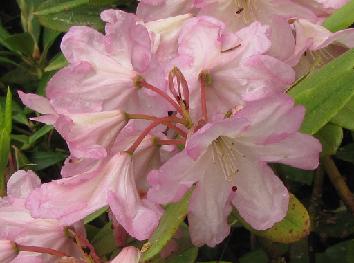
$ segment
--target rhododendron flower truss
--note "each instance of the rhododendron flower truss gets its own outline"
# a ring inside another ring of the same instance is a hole
[[[192,240],[194,244],[200,246],[204,244],[214,246],[222,241],[229,233],[230,228],[227,223],[227,217],[231,210],[231,204],[235,207],[243,218],[255,229],[262,230],[269,228],[275,223],[283,219],[287,212],[289,196],[287,189],[266,163],[269,162],[278,162],[304,169],[315,169],[318,165],[319,154],[321,146],[317,139],[297,132],[302,121],[304,113],[303,107],[294,105],[291,99],[282,95],[278,95],[255,102],[251,102],[233,116],[219,121],[208,123],[193,134],[187,140],[185,149],[166,162],[159,170],[153,171],[149,174],[148,179],[152,187],[148,193],[148,198],[162,204],[179,200],[188,189],[196,182],[196,188],[193,193],[190,201],[188,218]]]
[[[25,200],[30,192],[40,186],[40,179],[32,172],[19,171],[12,175],[8,183],[8,197],[0,199],[0,222],[1,226],[0,233],[0,256],[1,262],[52,262],[60,257],[67,255],[78,256],[79,250],[76,244],[70,239],[66,233],[66,228],[60,224],[56,219],[37,219],[33,218],[25,207]]]

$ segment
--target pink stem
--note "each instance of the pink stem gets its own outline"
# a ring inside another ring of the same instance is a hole
[[[49,248],[40,247],[36,246],[28,246],[24,245],[16,244],[17,249],[20,251],[25,251],[38,253],[47,254],[59,257],[68,257],[70,256],[60,251]]]

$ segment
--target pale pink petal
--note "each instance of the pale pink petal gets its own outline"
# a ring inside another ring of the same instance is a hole
[[[317,2],[322,4],[324,8],[329,8],[338,9],[346,4],[349,0],[314,0]]]
[[[147,194],[148,199],[160,204],[166,204],[170,202],[176,202],[181,199],[186,192],[199,178],[205,171],[206,167],[202,166],[198,167],[195,161],[193,161],[184,151],[177,154],[168,160],[165,164],[161,166],[159,170],[151,171],[148,175],[148,182],[151,186]],[[203,161],[203,159],[199,161]]]
[[[39,187],[41,185],[41,181],[37,175],[33,172],[29,171],[20,170],[11,175],[11,176],[7,183],[7,194],[12,198],[20,198],[25,199],[34,189]]]
[[[139,262],[140,254],[139,250],[137,248],[130,246],[131,247],[126,247],[122,249],[120,253],[110,262],[112,263],[137,263]]]
[[[229,201],[229,198],[232,191],[232,187],[228,181],[220,174],[220,167],[212,159],[211,154],[205,163],[200,163],[200,165],[207,166],[205,173],[199,180],[190,200],[188,217],[190,236],[194,245],[201,246],[205,244],[211,247],[213,247],[222,242],[230,232],[230,227],[227,223],[227,218],[231,210],[231,205]]]
[[[258,101],[248,103],[241,111],[237,112],[235,116],[238,118],[244,118],[250,121],[252,127],[239,136],[243,142],[262,143],[272,143],[277,142],[296,132],[300,128],[304,115],[304,107],[300,106],[294,106],[294,100],[287,95],[277,94]]]
[[[28,107],[42,114],[51,114],[55,115],[56,113],[47,98],[39,96],[35,94],[29,93],[25,93],[21,91],[18,91],[19,96],[22,102]]]
[[[244,160],[238,164],[239,173],[235,176],[234,181],[237,188],[234,199],[232,201],[242,218],[255,229],[260,230],[264,230],[269,228],[284,218],[287,212],[289,196],[286,188],[280,180],[266,164],[260,163],[255,160],[251,160],[244,158]]]
[[[65,116],[60,116],[55,124],[56,128],[66,141],[72,155],[78,158],[87,158],[100,159],[106,156],[106,150],[114,141],[120,130],[126,125],[127,121],[124,112],[117,110],[115,111],[105,111],[96,113],[78,114],[72,114]]]
[[[282,163],[303,169],[310,170],[317,168],[319,161],[319,154],[322,150],[322,147],[319,141],[315,138],[311,136],[299,133],[294,134],[289,136],[283,140],[274,143],[254,145],[250,154],[258,157],[258,159],[268,162],[277,162]],[[248,151],[244,148],[248,147],[240,143],[239,147],[246,152]]]
[[[118,186],[118,180],[125,168],[130,162],[130,157],[126,154],[117,154],[103,161],[99,167],[95,170],[85,173],[54,181],[43,185],[32,193],[27,200],[26,206],[31,212],[34,217],[53,218],[60,220],[62,224],[70,225],[84,218],[84,217],[108,204],[107,196],[110,191],[116,191]]]

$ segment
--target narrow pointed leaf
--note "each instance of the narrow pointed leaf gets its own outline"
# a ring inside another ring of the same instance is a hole
[[[354,23],[354,0],[350,0],[346,5],[339,9],[324,21],[323,25],[328,29],[333,32],[335,32],[339,30],[344,29],[350,26]]]
[[[68,11],[76,7],[84,5],[89,3],[89,0],[68,0],[64,1],[60,0],[47,0],[38,6],[34,13],[34,15],[48,15],[61,12],[64,11]]]
[[[147,243],[145,243],[142,249],[143,252],[142,257],[143,261],[149,260],[156,256],[165,246],[168,242],[176,233],[179,227],[185,218],[188,212],[189,201],[193,190],[189,190],[179,202],[170,204],[167,206],[164,214],[161,219],[158,227],[150,238]]]
[[[341,56],[335,59],[317,71],[311,74],[302,81],[300,82],[289,91],[289,95],[293,97],[298,104],[302,104],[306,107],[306,112],[301,131],[310,134],[314,134],[331,120],[349,101],[354,94],[354,49],[348,51]]]

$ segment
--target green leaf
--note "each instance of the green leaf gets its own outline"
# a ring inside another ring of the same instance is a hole
[[[277,167],[277,171],[287,180],[289,180],[297,182],[308,185],[312,185],[314,174],[314,172],[312,171],[308,171],[299,169],[285,165],[279,164],[275,167]]]
[[[5,39],[4,40],[11,49],[12,50],[27,56],[32,56],[32,55],[34,48],[35,42],[34,44],[32,36],[28,33],[18,33],[20,34],[15,34],[10,36]]]
[[[44,26],[60,32],[65,32],[72,26],[76,25],[93,27],[99,30],[103,29],[104,25],[99,16],[100,13],[103,9],[95,7],[83,6],[83,7],[72,9],[68,11],[53,14],[49,15],[37,16],[40,23]]]
[[[198,248],[194,247],[192,247],[180,252],[175,254],[175,255],[168,257],[165,261],[165,263],[194,263],[197,257],[198,253]]]
[[[47,28],[44,28],[43,33],[43,46],[45,51],[47,52],[47,51],[54,42],[58,36],[59,36],[61,32]]]
[[[328,248],[325,252],[321,253],[316,253],[316,263],[330,263],[335,262],[346,263],[350,263],[354,262],[354,239],[346,241],[345,241]]]
[[[39,171],[37,170],[42,170],[48,167],[58,163],[64,160],[67,156],[65,153],[61,152],[34,152],[31,156],[31,158],[30,159],[33,164],[36,164],[31,168],[34,170]]]
[[[338,125],[342,127],[350,130],[354,130],[354,97],[352,97],[350,101],[346,103],[344,107],[331,119],[331,122]]]
[[[333,155],[335,154],[342,141],[343,137],[343,132],[342,128],[336,125],[332,124],[327,124],[327,125],[320,129],[320,131],[315,135],[320,141],[322,145],[322,151],[321,156]]]
[[[31,36],[33,40],[36,50],[38,50],[38,41],[40,33],[40,26],[37,19],[33,16],[33,11],[38,4],[38,3],[42,1],[43,0],[17,0],[17,2],[21,11],[21,22],[24,32],[29,33]]]
[[[10,136],[12,128],[12,95],[10,89],[8,89],[6,99],[5,107],[4,111],[0,108],[0,197],[6,194],[5,186],[6,187],[4,172],[8,162],[8,158],[10,150]]]
[[[160,221],[159,225],[147,243],[145,243],[142,249],[142,257],[143,261],[149,260],[159,254],[159,253],[173,236],[175,235],[179,227],[182,223],[186,216],[188,212],[189,201],[193,190],[189,190],[179,202],[170,204],[167,206],[165,212]]]
[[[338,149],[338,150],[335,156],[337,156],[335,157],[344,161],[350,162],[354,164],[354,143],[352,143],[344,146]]]
[[[34,15],[48,15],[61,12],[64,11],[68,11],[76,7],[84,5],[89,3],[89,0],[48,0],[43,2],[37,7],[37,8],[34,13]]]
[[[281,221],[277,223],[271,228],[263,231],[255,230],[240,217],[238,218],[245,228],[246,228],[256,235],[262,237],[266,238],[274,242],[282,243],[287,244],[295,242],[307,236],[310,232],[310,222],[309,215],[305,207],[301,203],[298,199],[291,194],[290,196],[289,205],[288,211],[286,217]]]
[[[91,243],[95,248],[96,251],[99,256],[103,256],[113,252],[117,247],[116,244],[112,228],[112,222],[108,222],[104,227],[100,229],[98,233],[96,234]]]
[[[289,91],[289,95],[293,97],[298,104],[302,104],[305,106],[306,110],[305,118],[301,129],[303,133],[314,134],[332,119],[346,104],[354,94],[354,49],[351,49],[342,55],[324,66],[319,70],[310,74]]]
[[[94,212],[84,218],[84,224],[88,224],[90,222],[94,220],[106,212],[107,212],[108,208],[109,207],[103,207]]]
[[[353,24],[354,22],[354,0],[352,0],[349,2],[341,8],[337,10],[329,17],[324,21],[323,26],[324,26],[328,29],[333,32],[335,32],[339,30],[347,28]]]
[[[240,258],[239,261],[241,263],[265,263],[269,262],[267,254],[262,250],[260,248],[259,250],[253,251],[248,253]]]
[[[53,128],[53,127],[49,125],[45,125],[35,132],[35,133],[28,137],[28,143],[22,146],[21,149],[24,150],[28,149],[34,145],[38,140],[47,134],[54,129]]]
[[[0,45],[1,45],[9,49],[10,51],[11,49],[11,47],[9,47],[5,40],[5,39],[9,37],[10,35],[4,27],[0,24]]]
[[[66,59],[62,53],[58,54],[51,60],[49,64],[49,65],[43,70],[47,72],[52,71],[58,70],[62,68],[68,64],[68,63]]]

